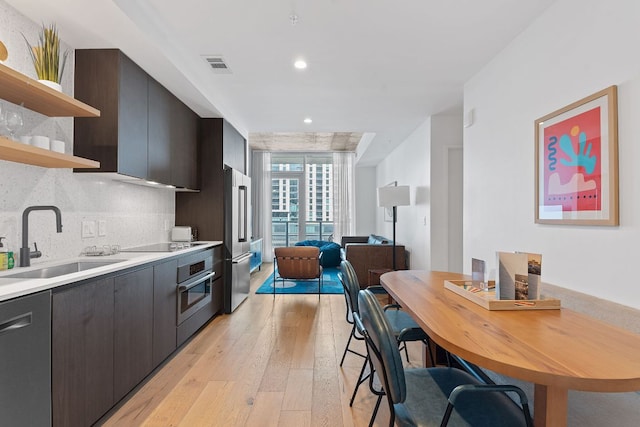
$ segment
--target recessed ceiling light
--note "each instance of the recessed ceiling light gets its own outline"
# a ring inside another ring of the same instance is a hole
[[[294,67],[297,69],[305,69],[307,68],[307,64],[305,60],[299,59],[294,62]]]
[[[313,123],[312,122],[312,119],[310,118],[305,118],[304,121],[304,123],[309,124]]]

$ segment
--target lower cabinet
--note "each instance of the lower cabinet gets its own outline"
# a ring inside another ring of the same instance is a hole
[[[117,276],[89,281],[53,294],[52,301],[52,362],[53,426],[88,426],[95,422],[132,389],[153,369],[152,357],[153,303],[153,267]]]
[[[154,305],[153,316],[153,365],[156,366],[166,359],[177,347],[176,329],[177,307],[177,267],[178,263],[176,259],[154,266],[154,280],[153,301]]]
[[[114,278],[93,281],[53,294],[52,301],[52,410],[53,426],[87,426],[93,423],[115,404],[113,391],[114,357],[114,330],[113,326],[114,310]]]
[[[123,397],[153,370],[152,356],[153,310],[153,268],[149,267],[145,269],[115,277],[114,282],[114,397],[117,402]]]
[[[184,342],[193,332],[179,334],[176,324],[177,314],[177,259],[172,259],[161,263],[85,281],[54,291],[51,298],[51,349],[52,425],[70,427],[92,425],[97,421],[138,384],[157,366],[176,350],[178,343]],[[212,284],[213,304],[201,313],[210,317],[221,310],[223,298],[221,270]]]

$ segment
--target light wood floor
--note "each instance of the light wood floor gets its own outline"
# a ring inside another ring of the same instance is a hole
[[[345,322],[345,304],[343,295],[287,295],[255,295],[255,290],[272,271],[272,265],[264,264],[262,270],[251,274],[251,296],[231,315],[219,315],[181,348],[123,401],[100,421],[100,426],[294,426],[366,426],[376,400],[364,383],[353,406],[349,408],[349,400],[362,363],[360,358],[349,353],[342,368],[338,365],[351,327]],[[375,425],[388,425],[388,410],[384,400]],[[411,362],[419,363],[421,350],[418,343],[410,347]],[[359,350],[364,351],[364,345],[358,341]]]

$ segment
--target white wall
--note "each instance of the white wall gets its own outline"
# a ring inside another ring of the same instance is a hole
[[[410,269],[422,269],[447,270],[450,266],[448,249],[451,244],[454,253],[461,253],[462,242],[449,242],[448,226],[461,228],[462,224],[449,224],[448,205],[447,161],[450,147],[462,148],[462,116],[453,113],[435,115],[427,119],[401,144],[376,167],[376,187],[383,186],[395,181],[400,185],[409,185],[411,192],[411,206],[397,207],[398,219],[396,226],[397,242],[405,245],[410,254]],[[392,222],[384,222],[382,208],[376,208],[376,233],[392,239]]]
[[[430,169],[431,119],[427,119],[400,145],[379,164],[376,169],[376,177],[377,187],[383,186],[395,181],[400,185],[410,185],[411,206],[397,207],[396,242],[405,245],[410,255],[410,269],[430,269],[430,235],[429,231],[430,219],[429,213],[430,201]],[[383,208],[377,207],[376,224],[376,234],[382,235],[391,239],[393,234],[392,222],[384,222]]]
[[[466,84],[464,92],[464,110],[475,109],[475,123],[464,131],[464,258],[478,257],[485,259],[495,268],[495,250],[519,250],[543,253],[543,281],[635,307],[640,309],[640,294],[635,280],[640,236],[640,195],[637,191],[640,178],[637,162],[640,157],[638,118],[640,114],[640,55],[636,54],[640,40],[640,3],[635,0],[559,0],[480,72]],[[534,225],[534,120],[611,85],[618,85],[619,131],[620,227]]]
[[[10,250],[17,252],[21,245],[22,213],[26,207],[34,205],[57,205],[62,212],[63,232],[59,234],[55,232],[55,218],[52,212],[32,212],[29,217],[29,242],[32,249],[35,240],[43,254],[42,258],[32,260],[32,265],[45,261],[78,256],[85,246],[119,244],[123,247],[168,240],[169,234],[165,229],[165,222],[172,226],[175,218],[175,199],[173,191],[154,189],[138,186],[82,177],[68,169],[49,169],[4,161],[0,161],[0,236],[6,236]],[[34,44],[41,25],[27,19],[6,3],[0,0],[0,39],[8,47],[9,57],[3,64],[31,77],[36,78],[22,33]],[[23,108],[25,123],[20,135],[43,135],[66,141],[66,153],[72,153],[73,118],[49,118]],[[81,239],[81,220],[106,220],[108,234],[104,237]],[[72,52],[66,67],[62,84],[64,93],[72,94],[74,65]],[[22,107],[0,100],[4,108],[14,110]]]
[[[460,114],[441,114],[431,117],[431,202],[430,206],[431,224],[430,232],[431,236],[431,269],[436,270],[462,272],[462,212],[461,208],[462,190],[454,185],[449,186],[449,178],[456,178],[454,182],[461,180],[462,166],[454,162],[462,149],[462,118]],[[449,212],[453,206],[458,207],[458,212]]]
[[[410,269],[446,270],[450,267],[449,253],[462,253],[461,242],[449,242],[448,226],[461,228],[462,224],[450,224],[448,212],[449,199],[447,176],[447,163],[449,148],[462,148],[462,118],[460,114],[437,114],[427,119],[401,144],[376,167],[376,186],[383,186],[395,181],[400,185],[409,185],[411,192],[411,205],[398,207],[398,221],[396,226],[397,242],[405,245],[410,254]],[[391,238],[392,234],[392,222],[384,222],[382,208],[376,208],[376,233]],[[454,251],[448,251],[450,245]]]
[[[376,214],[377,209],[376,192],[376,171],[375,167],[355,167],[356,217],[356,235],[361,236],[366,236],[375,232],[376,228]]]

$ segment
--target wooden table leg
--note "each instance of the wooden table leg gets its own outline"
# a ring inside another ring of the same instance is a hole
[[[536,427],[549,426],[558,427],[567,425],[568,390],[565,388],[535,384],[534,393],[534,424]]]

